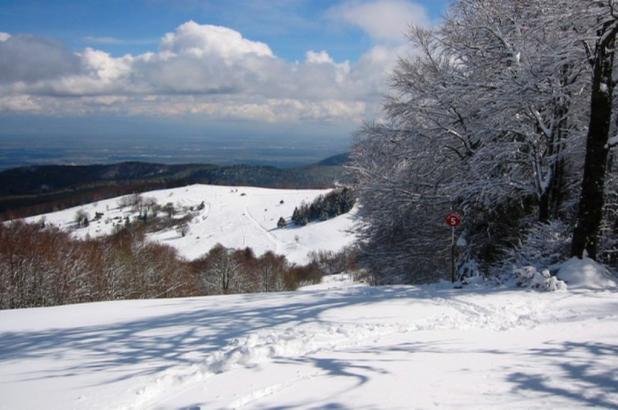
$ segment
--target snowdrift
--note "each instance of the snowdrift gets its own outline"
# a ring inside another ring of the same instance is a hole
[[[569,288],[574,289],[599,289],[614,288],[617,286],[616,279],[609,271],[606,267],[589,258],[585,257],[581,259],[574,257],[562,264],[557,274],[560,279],[566,282]]]

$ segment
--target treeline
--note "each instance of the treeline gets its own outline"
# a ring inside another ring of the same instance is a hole
[[[175,188],[186,185],[183,181],[158,181],[154,182],[138,182],[114,183],[110,185],[101,185],[83,187],[51,193],[45,193],[34,195],[12,196],[0,198],[0,221],[11,220],[53,212],[77,206],[133,193],[161,189]]]
[[[292,265],[283,257],[269,252],[257,258],[250,248],[242,250],[227,249],[219,245],[197,260],[187,261],[180,257],[173,247],[145,241],[145,226],[134,224],[107,237],[97,239],[77,240],[55,227],[17,221],[0,225],[0,309],[23,308],[109,300],[178,297],[203,295],[294,290],[304,284],[318,283],[324,273],[333,273],[333,266],[343,267],[353,263],[349,253],[316,255],[311,263],[305,266]],[[334,263],[337,259],[349,261]]]
[[[353,190],[347,187],[333,189],[328,194],[319,196],[310,204],[302,202],[300,206],[295,208],[291,219],[294,224],[298,226],[303,226],[310,222],[319,221],[324,221],[349,212],[354,207],[355,199]]]

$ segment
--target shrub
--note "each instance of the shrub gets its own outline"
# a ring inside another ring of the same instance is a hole
[[[74,219],[75,222],[78,227],[85,227],[89,226],[89,215],[85,210],[81,209],[79,209],[76,213]]]

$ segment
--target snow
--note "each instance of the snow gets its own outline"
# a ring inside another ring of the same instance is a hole
[[[367,287],[353,282],[349,275],[339,275],[296,292],[150,300],[105,302],[46,308],[0,311],[0,409],[267,409],[302,408],[355,409],[463,408],[476,409],[503,408],[533,409],[597,407],[618,408],[616,376],[618,365],[617,290],[544,292],[474,287],[457,290],[447,283],[424,286]]]
[[[584,288],[591,289],[603,289],[615,287],[617,286],[614,276],[609,272],[607,268],[591,259],[586,257],[581,259],[573,257],[561,265],[557,275],[561,280],[565,281],[570,289]]]
[[[337,251],[352,243],[356,237],[350,232],[355,221],[355,208],[349,213],[326,221],[311,223],[303,227],[288,226],[282,229],[277,229],[277,220],[282,217],[289,221],[294,209],[303,202],[309,202],[330,190],[290,190],[204,185],[197,185],[141,193],[142,198],[154,198],[161,206],[171,201],[176,208],[187,207],[198,207],[203,200],[205,207],[191,220],[189,233],[184,238],[172,228],[149,235],[149,239],[176,247],[181,255],[189,259],[194,259],[204,254],[218,243],[230,248],[239,248],[251,247],[258,256],[269,250],[286,257],[292,262],[302,264],[308,262],[307,253],[318,250]],[[137,213],[126,207],[122,209],[117,206],[122,196],[52,213],[28,218],[29,223],[43,220],[69,231],[77,238],[96,237],[112,234],[115,224],[122,225],[124,216],[134,217]],[[80,209],[86,211],[92,219],[97,211],[104,214],[100,221],[92,221],[88,227],[76,228],[74,221],[76,212]]]

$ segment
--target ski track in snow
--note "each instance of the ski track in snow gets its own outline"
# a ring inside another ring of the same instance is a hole
[[[248,336],[235,339],[226,346],[210,354],[199,364],[165,370],[150,383],[137,390],[135,401],[119,408],[125,410],[150,408],[164,395],[166,400],[180,395],[205,379],[241,367],[249,367],[269,362],[277,358],[294,358],[325,351],[335,351],[360,346],[369,341],[389,335],[423,331],[479,328],[497,331],[504,331],[520,327],[531,329],[543,321],[547,321],[548,305],[543,302],[517,302],[482,305],[460,298],[435,298],[429,301],[433,305],[444,308],[444,312],[414,323],[349,323],[319,322],[299,324],[252,333]],[[275,394],[290,387],[298,382],[325,373],[323,371],[301,376],[287,383],[274,385],[254,391],[236,400],[226,408],[240,408],[260,398]],[[554,312],[549,320],[559,317]]]
[[[278,239],[267,229],[261,225],[249,211],[248,207],[245,207],[243,215],[253,224],[256,226],[258,230],[262,232],[267,239],[275,246],[274,254],[280,254],[283,247],[283,243]]]
[[[245,407],[260,399],[277,394],[294,386],[301,382],[305,381],[327,374],[327,372],[323,370],[306,373],[292,379],[285,383],[281,383],[275,384],[252,391],[248,394],[243,395],[242,397],[231,402],[227,407],[231,409],[240,409]]]

